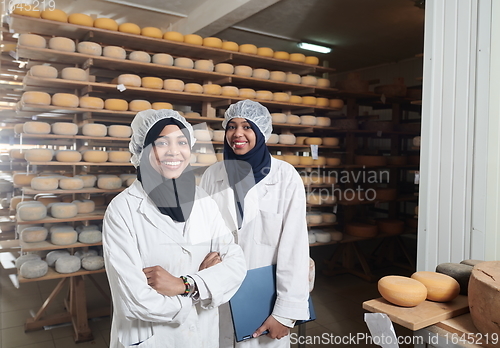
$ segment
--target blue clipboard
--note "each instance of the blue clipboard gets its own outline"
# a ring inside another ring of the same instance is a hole
[[[276,298],[276,265],[271,265],[265,267],[248,270],[245,278],[239,289],[229,302],[233,323],[235,333],[235,337],[237,342],[252,338],[252,334],[259,328],[272,312]],[[309,306],[310,318],[307,320],[298,320],[295,325],[299,325],[312,320],[316,319],[314,308],[311,297],[309,297]]]

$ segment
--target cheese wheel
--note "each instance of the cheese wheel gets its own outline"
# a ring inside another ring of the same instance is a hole
[[[72,40],[68,38],[62,37],[52,37],[54,38],[49,39],[48,46],[51,49],[67,52],[75,52],[76,48],[75,42]]]
[[[59,273],[66,274],[73,273],[81,269],[81,261],[77,256],[71,255],[73,256],[63,256],[57,259],[55,263],[55,270]],[[67,245],[65,244],[59,244],[62,245]],[[74,243],[69,243],[72,244]]]
[[[25,153],[25,160],[31,162],[48,162],[52,160],[54,154],[53,150],[49,149],[28,149]]]
[[[76,216],[78,212],[76,204],[70,203],[60,202],[56,202],[58,203],[53,203],[49,205],[50,211],[51,216],[55,218],[61,219],[65,219],[72,218]],[[52,243],[57,244],[53,242],[53,238],[54,232],[51,232],[51,237]]]
[[[297,74],[289,73],[286,77],[286,81],[287,83],[300,84],[302,79],[301,80],[301,76]]]
[[[17,123],[19,124],[15,124],[14,129],[15,134],[19,134],[23,132],[24,123]]]
[[[72,24],[74,24],[93,27],[94,20],[89,16],[84,14],[78,13],[73,13],[68,16],[68,22]]]
[[[267,57],[273,57],[274,55],[274,50],[268,47],[259,47],[257,50],[257,55]]]
[[[53,267],[58,259],[63,256],[68,256],[70,255],[68,251],[64,250],[54,250],[52,251],[51,251],[47,254],[45,259],[48,265],[48,266]]]
[[[222,88],[220,85],[214,84],[204,84],[202,88],[203,88],[203,92],[204,94],[215,95],[220,95],[222,92]]]
[[[319,107],[329,107],[330,100],[328,98],[318,97],[316,99],[316,106]]]
[[[317,87],[321,87],[326,88],[330,87],[330,80],[326,78],[318,78],[317,81]]]
[[[300,116],[300,123],[304,125],[312,125],[312,126],[316,125],[316,118],[315,116],[307,115],[302,115],[304,116]]]
[[[56,122],[51,125],[51,129],[53,134],[62,135],[76,135],[78,132],[78,127],[76,124],[67,122]]]
[[[194,132],[194,136],[197,140],[202,141],[211,141],[213,136],[213,134],[210,130],[200,129],[195,129]]]
[[[237,87],[231,86],[223,86],[222,89],[222,94],[223,96],[238,97],[239,95],[239,91]]]
[[[322,166],[326,164],[326,157],[322,156],[317,157],[319,158],[313,160],[313,165],[315,165]]]
[[[239,50],[239,46],[236,42],[228,41],[223,41],[222,44],[221,48],[226,50],[238,52]]]
[[[74,200],[72,203],[76,205],[77,207],[78,214],[87,214],[93,212],[95,209],[95,205],[94,201],[90,200]]]
[[[274,58],[278,59],[289,60],[290,54],[288,52],[282,51],[275,51],[273,55]]]
[[[210,60],[197,60],[194,64],[194,69],[199,70],[206,71],[210,71],[210,72],[214,70],[214,65],[212,61]]]
[[[254,69],[252,73],[252,77],[262,79],[269,79],[270,77],[270,71],[266,69],[265,69],[257,68],[259,69]]]
[[[107,161],[108,159],[108,153],[104,151],[94,150],[88,150],[83,152],[83,159],[85,162],[98,163],[102,163]]]
[[[203,43],[203,39],[200,35],[194,34],[186,34],[188,35],[184,35],[184,42],[187,43],[195,45],[202,45]]]
[[[203,38],[203,43],[202,41],[203,46],[211,47],[216,48],[222,48],[222,41],[220,38],[214,37],[205,37],[207,38]]]
[[[38,8],[38,4],[35,6],[30,5],[32,4],[26,3],[9,2],[9,6],[12,7],[13,4],[14,6],[12,13],[15,14],[37,18],[40,18],[41,14],[39,9]],[[5,3],[4,5],[4,12],[5,10]]]
[[[93,42],[85,41],[83,41],[78,43],[77,48],[76,48],[78,52],[83,54],[95,56],[101,56],[102,54],[102,48],[100,44]]]
[[[319,243],[327,243],[331,241],[331,237],[332,237],[330,233],[325,231],[319,230],[315,232],[316,240]]]
[[[317,85],[317,78],[313,76],[306,75],[301,77],[301,84],[315,86]]]
[[[117,176],[108,176],[106,177],[102,177],[98,178],[97,185],[98,188],[105,189],[118,189],[122,186],[122,182],[120,178]]]
[[[15,265],[17,269],[20,269],[21,266],[28,261],[41,260],[41,258],[39,255],[35,254],[24,254],[26,255],[22,255],[15,260]]]
[[[24,160],[24,151],[23,153],[21,149],[11,149],[10,151],[9,149],[9,154],[10,158],[14,160],[19,159]]]
[[[120,163],[126,163],[130,162],[131,157],[131,153],[128,151],[109,151],[108,154],[108,160],[109,162]]]
[[[25,228],[21,231],[20,238],[23,242],[29,243],[33,243],[45,241],[48,235],[48,231],[46,228],[39,226],[35,226],[37,227],[29,227]]]
[[[52,105],[64,107],[77,108],[79,105],[79,97],[73,94],[65,93],[57,93],[52,96]]]
[[[132,174],[126,173],[124,174],[120,174],[119,176],[122,181],[122,183],[124,183],[129,179],[131,178],[136,179],[137,175],[136,174]]]
[[[174,66],[187,69],[191,69],[194,67],[194,63],[192,59],[183,57],[179,57],[174,60]]]
[[[187,83],[186,85],[185,83],[184,90],[185,92],[194,93],[203,93],[203,88],[200,84],[194,83]]]
[[[100,109],[104,109],[104,100],[101,100],[103,99],[97,97],[93,97],[83,96],[84,97],[80,97],[80,99],[79,104],[81,108]]]
[[[243,44],[239,46],[239,52],[250,54],[257,54],[258,49],[257,48],[255,45],[251,44]]]
[[[58,77],[58,73],[57,69],[51,66],[43,65],[36,65],[31,67],[30,72],[31,75],[36,77],[49,78],[56,78]]]
[[[69,177],[65,178],[61,178],[59,181],[59,188],[65,190],[78,190],[82,189],[84,185],[82,179],[77,177]]]
[[[308,105],[316,105],[316,97],[312,96],[303,96],[302,99],[302,103]]]
[[[147,52],[141,51],[134,51],[129,54],[129,59],[133,61],[136,61],[146,63],[150,63],[151,61],[151,57]]]
[[[297,136],[296,139],[296,144],[301,145],[303,145],[305,140],[306,138],[307,140],[307,136]]]
[[[174,31],[168,31],[163,34],[163,39],[179,42],[184,42],[184,35],[178,32]]]
[[[22,221],[35,221],[44,219],[47,215],[47,210],[46,206],[41,203],[33,201],[34,202],[26,202],[26,204],[18,204],[17,209],[17,214],[18,218]]]
[[[274,101],[283,102],[288,102],[289,100],[289,95],[287,93],[281,92],[274,92],[273,95],[273,99]]]
[[[237,75],[241,76],[250,77],[252,76],[252,68],[249,66],[241,65],[234,67],[234,74]]]
[[[295,166],[300,164],[300,160],[299,156],[293,155],[284,155],[283,158],[283,160]]]
[[[23,93],[21,100],[23,103],[41,105],[50,105],[51,100],[51,96],[48,93],[35,91],[28,91]]]
[[[19,270],[19,273],[21,277],[28,279],[33,279],[42,277],[46,275],[48,271],[48,263],[42,260],[34,260],[32,261],[28,261],[22,264],[22,265]]]
[[[290,95],[289,99],[289,103],[300,104],[302,104],[302,97],[300,96],[294,95]]]
[[[328,117],[317,117],[317,125],[320,126],[327,126],[327,127],[331,125],[331,119]]]
[[[87,230],[81,232],[78,237],[79,242],[87,244],[93,244],[98,243],[102,241],[102,235],[101,231],[97,230]]]
[[[330,99],[329,102],[329,106],[332,108],[338,109],[342,109],[344,105],[344,103],[342,99]]]
[[[137,178],[131,178],[127,179],[127,180],[125,184],[127,187],[132,185],[133,183],[136,179]],[[199,185],[199,183],[196,184]]]
[[[83,268],[89,271],[93,271],[98,270],[104,267],[104,258],[101,256],[96,256],[89,256],[82,258],[82,268]]]
[[[29,134],[49,134],[51,129],[51,127],[49,123],[37,121],[28,121],[30,122],[25,122],[23,125],[23,132]]]
[[[295,62],[301,62],[301,63],[305,62],[306,57],[305,56],[304,54],[300,53],[291,53],[289,57],[289,60]]]
[[[145,88],[158,89],[162,89],[163,87],[163,81],[161,78],[155,77],[143,77],[141,80],[141,86]]]
[[[49,176],[39,176],[32,178],[32,179],[30,184],[32,189],[37,190],[49,191],[57,189],[59,185],[59,181],[57,177]]]
[[[323,222],[322,217],[320,212],[307,212],[306,215],[306,220],[308,224],[319,224]]]
[[[172,66],[174,62],[174,60],[172,56],[168,54],[164,53],[156,53],[158,54],[154,54],[152,58],[152,62],[155,64],[165,65],[168,66]]]
[[[80,178],[83,182],[83,187],[86,188],[90,187],[94,187],[96,182],[97,178],[95,175],[88,174],[84,174],[80,175],[74,176]]]
[[[358,223],[352,222],[347,224],[346,225],[346,233],[350,235],[358,237],[367,238],[375,237],[378,233],[378,229],[376,225],[367,224],[363,223]]]
[[[252,89],[248,88],[240,88],[239,91],[239,97],[249,99],[255,99],[256,97],[256,91]]]
[[[122,48],[117,46],[107,46],[103,48],[102,55],[105,57],[117,59],[126,59],[126,53],[125,49]]]
[[[37,176],[37,174],[35,173],[16,173],[14,174],[13,175],[13,181],[14,185],[23,186],[30,186],[31,184],[31,180]]]
[[[127,111],[128,109],[128,103],[126,100],[120,99],[106,99],[104,102],[104,108],[108,110],[119,111]]]
[[[82,156],[80,152],[73,150],[61,150],[56,152],[56,160],[60,162],[80,162],[82,158]]]
[[[197,154],[197,162],[201,164],[204,164],[209,165],[217,162],[217,158],[215,154],[209,153],[201,153]]]
[[[163,102],[155,102],[153,103],[152,104],[152,109],[156,110],[165,109],[173,109],[173,107],[171,103]]]
[[[291,145],[295,144],[296,140],[296,137],[292,134],[280,134],[279,137],[279,142],[280,144]]]
[[[427,296],[427,288],[420,282],[410,278],[401,276],[385,276],[378,281],[378,290],[384,299],[391,303],[404,307],[414,307],[423,302]]]
[[[223,130],[214,130],[213,133],[212,140],[218,142],[223,142],[225,137],[225,131]]]
[[[126,86],[137,87],[141,87],[142,81],[140,76],[133,74],[122,74],[120,75],[119,75],[117,80],[117,84],[122,84]]]
[[[123,23],[118,26],[118,31],[126,33],[134,34],[139,35],[141,34],[141,29],[137,24],[133,23]]]
[[[137,112],[146,110],[151,109],[151,104],[149,101],[145,100],[133,100],[129,102],[129,110],[131,111],[135,111]]]
[[[273,93],[269,91],[265,90],[260,90],[256,91],[256,99],[265,100],[273,100]]]
[[[412,274],[411,278],[416,280],[422,283],[427,289],[427,299],[432,301],[441,302],[447,302],[452,300],[457,297],[460,291],[460,286],[458,282],[453,278],[447,275],[440,273],[425,271],[420,271]]]
[[[102,137],[106,136],[107,132],[107,128],[104,124],[92,123],[88,123],[84,125],[83,126],[81,130],[82,134],[88,136]]]
[[[220,64],[216,64],[214,69],[216,73],[217,72],[227,74],[233,74],[234,72],[234,67],[232,64],[224,63],[218,63]]]
[[[319,64],[319,58],[314,56],[306,56],[304,61],[306,64],[317,65]]]
[[[309,156],[299,156],[299,164],[302,165],[312,165],[313,163],[313,158]]]
[[[331,213],[323,213],[321,214],[322,218],[322,222],[325,223],[335,223],[337,220],[337,218],[335,214]]]
[[[338,146],[339,142],[339,138],[331,137],[323,137],[322,140],[323,145],[330,146]]]
[[[163,88],[167,90],[178,91],[183,91],[184,89],[184,85],[185,85],[183,81],[178,79],[166,79],[163,84]]]
[[[98,251],[94,249],[91,249],[85,250],[80,249],[73,254],[81,259],[82,259],[85,257],[92,256],[96,256],[98,255]],[[98,230],[97,226],[93,225],[88,225],[90,226],[83,226],[86,227],[90,227],[94,226],[95,227],[88,229],[84,229],[87,230]],[[78,233],[80,233],[84,230],[78,230],[78,227],[82,227],[78,225],[76,229]]]
[[[326,161],[327,165],[332,166],[336,166],[341,164],[341,162],[340,158],[326,158]]]
[[[288,124],[300,124],[301,121],[299,116],[295,115],[287,115],[286,122]]]
[[[18,45],[39,48],[46,48],[47,44],[46,39],[43,37],[39,35],[31,34],[21,34],[18,39]]]
[[[270,80],[283,82],[286,81],[286,77],[287,77],[286,73],[282,71],[273,71],[271,72],[270,73]]]
[[[129,138],[132,134],[132,130],[130,126],[124,125],[111,125],[110,127],[109,125],[107,132],[108,136],[113,137],[125,138]]]
[[[163,33],[162,32],[159,28],[153,27],[145,27],[141,29],[141,35],[144,36],[148,37],[157,38],[161,39],[163,37]]]
[[[110,18],[96,18],[94,21],[93,26],[97,28],[115,31],[118,31],[118,27],[119,27],[116,21]]]

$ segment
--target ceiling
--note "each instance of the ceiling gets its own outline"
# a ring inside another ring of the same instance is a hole
[[[280,50],[318,56],[321,61],[327,61],[329,66],[341,72],[407,59],[423,52],[424,20],[424,10],[415,5],[423,0],[168,0],[57,0],[56,7],[68,13],[84,13],[98,17],[114,18],[118,23],[133,22],[142,27],[149,26],[160,27],[163,31],[174,30],[187,34],[194,33],[204,36],[214,36],[242,44],[248,43]],[[334,49],[330,54],[324,54],[301,50],[295,45],[300,41],[321,43]]]

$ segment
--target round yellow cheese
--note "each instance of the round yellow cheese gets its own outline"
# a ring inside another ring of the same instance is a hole
[[[192,59],[183,57],[179,57],[174,60],[174,66],[176,66],[182,68],[191,69],[194,67],[194,63]]]
[[[81,130],[82,134],[86,136],[99,137],[103,137],[107,135],[107,128],[104,124],[92,123],[86,123],[88,124],[83,125]]]
[[[95,209],[95,205],[94,201],[90,200],[75,200],[71,203],[76,205],[78,214],[87,214],[92,213]]]
[[[317,87],[322,87],[326,88],[330,87],[330,80],[326,78],[318,78],[317,83]]]
[[[14,9],[12,13],[14,14],[33,17],[36,18],[40,18],[41,14],[39,8],[38,10],[38,6],[33,6],[32,4],[20,3],[16,3]],[[11,4],[11,2],[8,3]]]
[[[37,202],[28,202],[22,206],[18,203],[17,211],[17,215],[21,221],[33,221],[40,220],[44,219],[47,215],[47,210],[46,206],[41,203]]]
[[[322,143],[322,138],[318,137],[309,137],[303,142],[308,145],[321,145]]]
[[[61,178],[59,181],[59,188],[65,190],[78,190],[83,188],[84,186],[83,181],[81,178],[75,177],[69,177],[67,178]]]
[[[288,73],[286,77],[286,81],[287,83],[300,84],[302,79],[300,75],[291,73]]]
[[[45,191],[53,190],[57,189],[59,184],[59,180],[57,177],[49,176],[37,176],[32,179],[30,184],[32,189],[36,190]]]
[[[280,135],[272,133],[274,134],[271,134],[269,138],[266,142],[266,143],[273,144],[277,144],[279,141],[279,136]]]
[[[75,217],[78,213],[78,210],[76,204],[59,202],[60,203],[52,203],[49,207],[51,216],[55,218],[62,219],[66,219]],[[53,239],[54,234],[63,233],[65,232],[52,232],[51,235],[51,240],[53,244],[54,242],[54,237]]]
[[[204,84],[203,87],[203,92],[204,94],[215,95],[221,95],[222,91],[222,87],[220,85],[216,84]]]
[[[328,146],[338,146],[339,142],[339,138],[331,137],[323,137],[323,145]]]
[[[146,110],[151,109],[151,104],[149,101],[145,100],[133,100],[129,102],[129,110],[137,112]]]
[[[139,35],[141,34],[141,29],[137,24],[133,23],[123,23],[118,26],[118,31],[126,33],[134,34]]]
[[[68,38],[62,37],[54,37],[50,39],[49,38],[48,47],[51,49],[67,52],[75,52],[76,48],[76,45],[74,41]]]
[[[222,95],[225,96],[234,97],[238,97],[239,95],[239,91],[237,87],[233,86],[223,86],[222,89]]]
[[[13,181],[14,185],[23,186],[30,186],[31,184],[31,180],[37,176],[37,174],[35,173],[15,173],[13,176]]]
[[[270,80],[283,82],[286,81],[286,73],[282,71],[273,71],[271,72],[270,73]]]
[[[39,35],[31,34],[21,34],[18,39],[18,44],[21,46],[25,46],[39,48],[46,48],[47,43],[46,42],[45,38]]]
[[[51,125],[51,130],[53,134],[64,135],[76,135],[78,132],[78,127],[76,124],[67,122],[56,122]]]
[[[202,45],[203,43],[203,39],[200,35],[194,34],[186,34],[188,35],[184,35],[184,42],[187,43],[195,45]]]
[[[126,59],[126,52],[123,48],[116,46],[107,46],[103,48],[103,52],[102,53],[104,57],[112,58],[117,59]]]
[[[319,64],[319,58],[315,56],[306,56],[304,61],[306,64],[317,65]]]
[[[93,42],[86,41],[82,41],[77,44],[77,46],[76,50],[80,53],[88,55],[97,56],[101,56],[102,54],[102,47],[100,44]]]
[[[108,153],[104,151],[94,150],[88,150],[83,152],[83,159],[85,162],[96,163],[102,163],[107,161],[108,159]]]
[[[250,77],[252,76],[252,68],[249,66],[241,65],[234,67],[234,74],[237,75],[241,76]]]
[[[317,78],[313,76],[307,75],[301,77],[301,84],[314,86],[317,85]]]
[[[317,117],[317,126],[325,126],[327,127],[331,125],[331,119],[328,117]]]
[[[164,53],[158,53],[153,55],[152,60],[153,63],[156,64],[171,66],[173,65],[174,61],[173,57],[171,55]]]
[[[52,96],[52,105],[64,107],[77,108],[79,105],[79,97],[73,94],[65,93],[57,93]]]
[[[43,65],[34,65],[36,66],[32,66],[30,70],[30,74],[33,76],[45,78],[56,78],[58,77],[58,73],[57,69],[51,66]]]
[[[132,129],[130,126],[124,125],[110,125],[107,132],[108,136],[112,137],[125,138],[129,138],[132,134]]]
[[[212,140],[215,141],[219,142],[223,142],[225,137],[225,131],[223,130],[214,130]]]
[[[196,70],[209,71],[211,71],[210,72],[214,70],[214,65],[212,61],[210,60],[199,60],[194,63],[194,67]]]
[[[200,84],[194,83],[187,83],[186,85],[185,83],[184,90],[185,92],[194,93],[203,93],[203,88]]]
[[[184,42],[184,35],[178,32],[174,31],[168,31],[163,34],[163,39],[173,41],[180,42]]]
[[[274,58],[278,59],[289,60],[290,54],[288,52],[282,51],[275,51],[273,55]]]
[[[286,122],[288,124],[300,124],[301,121],[299,116],[295,115],[287,115]]]
[[[126,86],[137,87],[141,87],[142,81],[140,76],[132,74],[122,74],[120,75],[119,75],[117,80],[117,84],[122,84]]]
[[[147,52],[141,51],[134,51],[129,54],[129,60],[134,61],[145,63],[150,63],[151,61],[151,57]]]
[[[119,111],[127,111],[128,109],[128,103],[126,100],[120,99],[115,99],[111,98],[113,99],[106,99],[104,102],[104,108],[108,110]]]
[[[152,109],[156,110],[165,109],[173,109],[173,107],[171,103],[163,102],[155,102],[153,103],[152,104]]]
[[[97,178],[95,175],[87,174],[81,174],[81,175],[74,176],[82,179],[84,186],[84,188],[93,187],[94,187],[96,182]]]
[[[304,54],[300,53],[293,53],[289,55],[289,60],[295,62],[301,62],[301,63],[305,62],[306,57],[305,56]]]
[[[215,154],[211,153],[201,153],[197,154],[197,162],[201,164],[204,164],[209,165],[217,162],[217,157]]]
[[[103,109],[104,107],[104,101],[100,98],[96,97],[92,97],[84,96],[80,98],[80,107],[82,108],[99,109]]]
[[[163,88],[166,90],[179,91],[183,91],[184,89],[184,85],[185,85],[183,81],[178,79],[166,79],[164,82]]]
[[[250,54],[257,54],[257,48],[255,45],[251,44],[243,44],[239,46],[239,52]]]
[[[284,155],[283,158],[283,160],[295,166],[300,164],[300,160],[299,156],[293,155]]]
[[[75,24],[80,25],[93,27],[94,20],[89,16],[84,14],[78,13],[73,13],[75,14],[70,14],[68,17],[68,22],[72,24]]]
[[[249,99],[255,99],[256,97],[256,91],[252,89],[248,88],[240,88],[239,91],[239,97]]]
[[[460,291],[460,286],[458,282],[453,278],[447,275],[441,273],[424,271],[420,271],[412,274],[411,278],[416,280],[422,283],[427,289],[427,299],[432,301],[441,302],[447,302],[452,300],[457,297]]]
[[[202,141],[211,141],[213,136],[213,134],[210,130],[206,129],[195,129],[194,132],[194,136],[197,140]]]
[[[143,77],[141,80],[141,86],[144,88],[158,89],[162,89],[163,85],[163,81],[161,78],[155,77]]]
[[[22,149],[12,149],[9,151],[9,155],[11,159],[19,159],[24,160],[24,152],[22,152]],[[22,126],[21,128],[21,134],[22,132]]]
[[[280,144],[291,145],[295,144],[296,140],[296,137],[292,134],[280,134],[279,137],[279,142]]]
[[[306,125],[312,125],[312,126],[316,125],[316,117],[311,115],[302,115],[304,116],[300,116],[301,122],[301,124]]]
[[[88,75],[87,71],[84,70],[79,68],[69,67],[65,67],[61,72],[61,78],[69,80],[84,81],[88,81]]]
[[[316,97],[310,96],[303,96],[302,99],[302,103],[308,105],[316,105]]]
[[[108,151],[108,160],[109,162],[120,163],[126,163],[130,162],[131,157],[131,153],[128,151]]]
[[[263,90],[260,90],[256,91],[256,99],[265,100],[273,100],[273,94],[271,91]]]
[[[51,161],[54,154],[53,150],[51,149],[27,149],[25,153],[25,160],[31,162],[47,162]]]
[[[330,102],[331,101],[327,98],[321,97],[317,97],[316,100],[316,106],[321,107],[328,107]]]
[[[287,93],[281,92],[274,92],[273,95],[273,99],[274,101],[283,102],[288,102],[290,97]]]
[[[313,163],[313,158],[309,156],[298,156],[299,158],[299,164],[302,165],[312,165]]]
[[[98,18],[94,20],[93,26],[97,28],[115,31],[118,31],[118,27],[119,27],[116,21],[110,18]]]
[[[103,189],[117,189],[121,187],[122,185],[122,180],[117,176],[110,175],[108,176],[104,176],[99,178],[97,182],[97,187]]]
[[[228,41],[223,41],[222,44],[221,48],[226,50],[238,52],[239,50],[239,46],[236,42]]]
[[[55,157],[57,161],[62,162],[80,162],[82,158],[82,156],[80,152],[73,150],[61,150],[56,152],[56,156]]]
[[[271,115],[272,119],[272,123],[286,123],[286,121],[287,115],[283,113],[272,113]]]
[[[26,91],[28,92],[24,92],[21,98],[21,101],[28,104],[45,105],[50,105],[51,100],[51,96],[48,93],[35,91]]]
[[[341,164],[341,162],[340,158],[326,158],[326,161],[327,165],[332,166],[336,166]]]
[[[50,124],[46,122],[34,121],[28,121],[30,122],[25,122],[23,125],[23,132],[29,134],[49,134],[51,130],[51,128]]]
[[[344,103],[342,99],[330,99],[329,101],[329,105],[331,108],[342,109],[344,105]]]
[[[300,104],[302,104],[302,97],[300,96],[295,95],[291,95],[289,99],[289,103]]]
[[[254,69],[252,73],[252,77],[262,79],[269,79],[270,77],[270,71],[266,69],[265,69],[257,68],[259,69]]]
[[[427,296],[427,290],[424,285],[416,280],[407,277],[399,276],[385,276],[378,281],[378,290],[384,299],[391,303],[405,307],[414,307],[423,302]]]
[[[222,48],[222,40],[216,37],[207,37],[203,39],[203,46],[211,47],[216,48]]]
[[[273,57],[274,55],[274,50],[268,47],[259,47],[257,50],[257,55],[267,57]]]
[[[160,38],[160,40],[163,36],[163,35],[162,31],[159,28],[153,27],[145,27],[141,29],[141,35],[143,36],[155,38]]]

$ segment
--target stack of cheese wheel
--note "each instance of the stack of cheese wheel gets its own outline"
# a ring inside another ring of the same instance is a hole
[[[118,26],[118,31],[131,34],[140,35],[141,33],[141,28],[137,25],[133,23],[123,23]]]
[[[57,202],[59,203],[55,203],[49,204],[50,213],[52,217],[59,219],[67,219],[75,217],[78,213],[78,209],[76,205],[76,204],[71,203]],[[53,232],[52,235],[53,237]]]
[[[286,82],[289,83],[296,84],[300,84],[301,80],[301,76],[297,74],[289,73],[286,77]]]
[[[241,65],[234,67],[234,74],[237,75],[247,77],[251,77],[252,75],[253,70],[252,69],[250,66]]]
[[[308,105],[316,105],[316,97],[312,96],[303,96],[302,99],[302,103]]]
[[[214,69],[214,65],[212,61],[210,60],[197,60],[194,64],[194,69],[199,70],[212,72]]]
[[[156,110],[165,109],[173,109],[173,107],[171,103],[163,102],[155,102],[153,103],[152,104],[152,109]]]
[[[304,54],[300,53],[291,53],[289,57],[289,60],[295,62],[301,62],[301,63],[305,62],[306,57],[305,56]]]
[[[257,69],[253,69],[252,76],[252,77],[262,79],[266,79],[266,80],[270,78],[270,71],[266,69],[258,68]]]
[[[200,84],[196,83],[186,83],[184,87],[184,92],[201,94],[202,92],[203,94],[203,88]]]
[[[303,142],[307,145],[321,145],[322,143],[322,138],[318,137],[309,137]]]
[[[233,86],[223,86],[222,89],[222,94],[223,96],[234,97],[238,97],[239,95],[239,90],[237,87]]]
[[[290,54],[288,52],[282,51],[275,51],[273,55],[273,58],[287,60],[289,60]]]
[[[184,85],[185,85],[183,81],[178,79],[167,79],[164,81],[163,88],[167,90],[178,91],[183,91],[184,89]]]
[[[189,69],[193,69],[194,67],[194,63],[192,59],[184,57],[179,57],[174,59],[174,66],[181,68]]]
[[[325,78],[318,78],[317,81],[317,87],[327,88],[330,87],[330,80]]]
[[[313,86],[316,86],[317,84],[317,78],[313,76],[307,75],[301,77],[301,84]]]
[[[225,131],[223,130],[214,130],[212,140],[218,142],[223,142],[225,137]]]
[[[258,50],[258,49],[255,45],[251,44],[243,44],[239,46],[239,52],[251,54],[257,54]]]
[[[24,152],[22,152],[22,149],[12,149],[9,151],[9,155],[11,159],[12,160],[24,160]]]
[[[77,177],[65,177],[60,179],[59,180],[59,188],[63,190],[79,190],[83,188],[84,184],[82,179]]]
[[[49,191],[56,190],[59,186],[59,178],[55,176],[38,176],[32,179],[30,184],[32,189],[36,190],[45,191]]]
[[[321,243],[327,243],[331,241],[331,234],[328,232],[321,230],[317,229],[319,230],[310,230],[315,234],[316,240],[316,242]]]
[[[129,102],[129,110],[132,111],[137,112],[147,110],[152,108],[150,107],[152,107],[150,102],[146,100],[133,100]]]
[[[376,225],[374,225],[363,223],[362,223],[351,222],[346,224],[346,233],[353,236],[357,237],[366,238],[370,238],[375,237],[378,233],[378,229]]]
[[[270,73],[270,80],[283,82],[286,81],[286,73],[282,71],[273,71],[271,72]]]
[[[322,222],[325,223],[335,223],[337,220],[337,218],[335,214],[333,213],[323,212],[322,215]]]
[[[279,102],[288,102],[290,97],[288,93],[282,92],[274,92],[273,95],[273,100]]]
[[[318,156],[318,158],[313,160],[313,165],[318,166],[324,166],[326,163],[326,157],[322,156]]]
[[[41,226],[32,226],[34,227],[29,227],[23,228],[20,235],[20,239],[24,242],[29,243],[35,243],[45,241],[48,235],[48,229]]]

